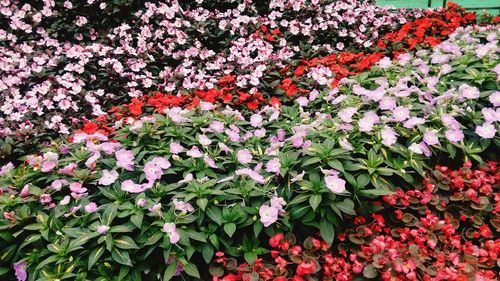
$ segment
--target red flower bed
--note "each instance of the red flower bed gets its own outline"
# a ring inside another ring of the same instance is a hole
[[[495,280],[500,277],[497,263],[500,253],[500,241],[497,237],[500,230],[500,170],[498,163],[490,162],[478,169],[471,171],[471,165],[469,161],[456,171],[444,166],[437,166],[430,177],[424,179],[421,186],[409,191],[398,190],[392,195],[385,196],[382,202],[374,202],[379,209],[379,213],[374,213],[370,216],[358,216],[343,224],[350,225],[345,232],[337,235],[336,247],[332,248],[317,236],[306,238],[300,246],[294,235],[278,233],[269,240],[270,255],[259,258],[252,266],[245,263],[237,265],[235,260],[219,253],[211,268],[211,272],[217,275],[213,277],[213,281],[260,280],[288,280],[299,281],[314,277],[323,280],[352,280],[356,275],[383,280]]]

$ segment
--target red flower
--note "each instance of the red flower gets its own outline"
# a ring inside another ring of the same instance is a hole
[[[304,275],[312,274],[314,272],[315,268],[315,264],[312,262],[302,262],[297,266],[296,273],[301,276]]]
[[[487,227],[489,226],[485,224],[481,226],[479,227],[481,228],[479,228],[481,236],[486,237],[484,238],[489,238],[492,234],[492,233],[489,227]]]
[[[247,108],[253,110],[257,109],[259,106],[259,101],[255,100],[252,101],[247,103]]]
[[[284,237],[283,233],[278,233],[271,237],[269,241],[269,245],[274,248],[277,248],[281,243],[284,238]]]
[[[294,76],[297,76],[295,77],[302,75],[305,71],[305,66],[301,65],[299,67],[298,66],[294,72]]]
[[[281,102],[279,98],[273,96],[270,100],[269,102],[269,106],[270,105],[273,107],[277,108],[281,107]]]
[[[135,116],[138,116],[142,114],[142,108],[144,104],[143,102],[136,98],[134,98],[130,104],[129,103],[128,108],[131,114]]]

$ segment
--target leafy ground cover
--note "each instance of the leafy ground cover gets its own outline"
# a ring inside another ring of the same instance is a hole
[[[495,280],[498,276],[498,163],[500,109],[498,39],[498,18],[466,12],[451,2],[446,9],[389,11],[368,1],[231,1],[127,2],[121,3],[54,1],[34,5],[5,0],[0,11],[6,19],[0,43],[2,62],[7,67],[1,78],[2,163],[0,170],[0,277],[22,280],[350,280],[358,278],[393,280]],[[123,15],[122,21],[91,20],[97,11]]]

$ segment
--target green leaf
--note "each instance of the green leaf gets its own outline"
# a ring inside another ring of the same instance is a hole
[[[196,266],[192,263],[189,262],[184,265],[184,271],[189,275],[196,278],[200,279],[200,275]]]
[[[163,281],[166,281],[171,280],[174,275],[176,271],[177,265],[177,260],[174,260],[173,262],[168,265],[164,273],[163,277]]]
[[[130,220],[137,228],[141,229],[142,225],[143,218],[145,213],[141,212],[131,216]]]
[[[225,232],[227,233],[229,237],[233,237],[232,236],[236,230],[236,224],[234,223],[228,223],[224,224],[224,228],[223,226]]]
[[[354,210],[355,205],[353,201],[351,199],[347,198],[342,201],[343,202],[338,202],[335,204],[343,213],[351,215],[356,215],[356,213]]]
[[[321,161],[321,158],[317,157],[314,157],[310,158],[302,163],[302,167],[304,167],[312,164],[317,163]]]
[[[254,236],[257,237],[258,237],[263,228],[263,224],[259,221],[258,220],[254,222],[253,227]]]
[[[91,269],[92,267],[102,255],[104,252],[106,247],[102,246],[101,247],[94,249],[91,253],[88,260],[88,269]]]
[[[112,251],[112,258],[118,263],[132,267],[133,265],[128,252],[123,250],[121,250],[115,247]]]
[[[252,265],[257,258],[257,254],[253,251],[249,252],[245,252],[244,255],[245,260],[249,263],[248,264]]]
[[[368,185],[370,183],[370,179],[369,175],[365,174],[359,174],[356,181],[358,186],[360,187],[364,187]]]
[[[209,244],[205,244],[202,249],[202,254],[204,259],[207,265],[208,264],[209,264],[214,254],[214,250]]]
[[[196,203],[204,212],[208,203],[208,199],[206,198],[201,198],[196,200]]]
[[[378,276],[378,272],[376,268],[372,265],[370,264],[365,267],[363,271],[363,276],[370,279],[376,278]]]
[[[366,190],[362,190],[358,193],[362,196],[368,197],[369,198],[373,198],[375,197],[389,195],[393,193],[392,191],[384,189],[370,189]]]
[[[117,209],[116,205],[112,204],[110,204],[104,211],[103,215],[101,219],[101,220],[104,225],[106,225],[110,226],[114,218],[116,217],[117,213]]]
[[[124,249],[139,249],[139,248],[131,237],[127,236],[122,236],[114,240],[114,245],[119,248]]]
[[[325,241],[331,245],[332,245],[335,235],[335,234],[333,226],[329,221],[324,218],[322,218],[319,225],[320,233],[322,237]]]
[[[71,241],[68,247],[68,252],[70,252],[74,250],[78,247],[83,245],[89,241],[89,240],[98,235],[98,233],[87,233],[83,234],[74,240]]]
[[[341,172],[344,172],[344,169],[342,164],[339,160],[333,159],[331,160],[329,160],[328,163],[329,166]]]
[[[312,194],[309,199],[309,203],[313,210],[315,211],[321,202],[322,200],[322,196],[318,194]]]
[[[202,242],[208,242],[203,234],[198,232],[194,230],[188,230],[190,231],[186,231],[187,235],[192,239]]]
[[[222,225],[222,215],[221,211],[218,207],[212,206],[213,207],[209,207],[206,212],[207,216],[219,225]]]
[[[5,267],[0,267],[0,276],[2,276],[8,272],[9,272],[10,269]]]

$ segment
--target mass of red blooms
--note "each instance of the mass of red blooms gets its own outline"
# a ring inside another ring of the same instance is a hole
[[[402,52],[414,49],[418,46],[435,46],[443,41],[449,35],[461,26],[473,24],[476,19],[476,14],[472,12],[466,12],[465,9],[452,2],[449,2],[446,9],[439,11],[425,11],[425,16],[421,18],[403,25],[401,29],[395,32],[387,33],[383,38],[378,41],[377,46],[383,50],[388,48],[396,52]]]
[[[497,261],[500,256],[500,182],[500,168],[496,162],[491,161],[477,169],[473,170],[470,162],[466,162],[460,169],[454,170],[444,166],[436,166],[431,176],[424,179],[421,187],[406,191],[398,189],[391,195],[383,196],[383,202],[373,202],[384,208],[370,216],[358,216],[345,221],[344,225],[350,225],[345,232],[338,234],[333,247],[315,236],[304,239],[301,246],[293,235],[278,233],[269,239],[270,254],[259,258],[252,266],[245,263],[237,265],[236,260],[226,257],[224,253],[219,253],[213,265],[222,267],[226,273],[213,276],[213,281],[262,280],[283,280],[302,281],[312,277],[326,281],[335,280],[346,281],[360,275],[379,280],[424,280],[429,281],[452,280],[499,280],[500,276]],[[229,259],[232,265],[227,267]]]

